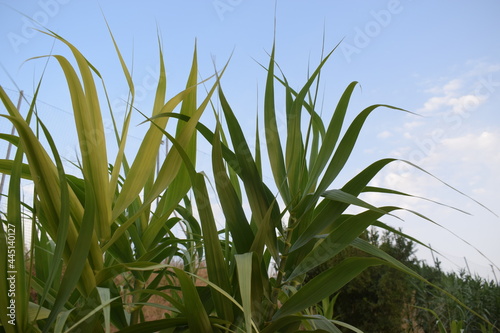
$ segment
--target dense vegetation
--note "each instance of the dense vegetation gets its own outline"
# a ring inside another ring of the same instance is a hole
[[[5,112],[2,116],[14,125],[18,134],[0,134],[0,138],[15,146],[15,158],[0,161],[0,172],[10,175],[6,212],[0,213],[0,290],[9,290],[0,294],[0,321],[4,332],[110,332],[111,328],[125,332],[294,332],[301,329],[317,332],[340,332],[340,326],[360,331],[343,321],[333,318],[332,307],[320,309],[317,304],[332,304],[330,298],[352,279],[366,271],[376,275],[387,271],[366,270],[384,265],[429,285],[415,270],[361,237],[373,224],[391,230],[378,219],[403,209],[395,206],[376,207],[357,197],[364,192],[390,193],[404,196],[408,194],[367,185],[387,165],[398,161],[389,158],[375,161],[339,188],[330,188],[347,163],[366,120],[372,112],[407,112],[396,107],[379,104],[369,106],[359,112],[350,124],[344,120],[357,82],[349,84],[328,116],[317,113],[316,94],[321,71],[331,53],[323,59],[302,87],[295,91],[276,69],[274,46],[264,68],[267,74],[263,104],[264,129],[256,126],[256,143],[249,143],[223,88],[224,67],[203,82],[199,82],[196,48],[184,90],[167,99],[165,66],[159,49],[160,68],[153,108],[147,114],[143,112],[145,132],[140,147],[132,158],[126,154],[127,138],[134,108],[135,89],[131,75],[117,47],[116,51],[130,94],[123,123],[116,121],[100,72],[71,43],[51,32],[46,33],[71,50],[73,60],[57,54],[46,58],[57,62],[64,74],[71,99],[79,151],[78,174],[67,175],[57,142],[37,114],[38,85],[26,116],[21,113],[0,85],[0,96]],[[197,170],[196,157],[198,140],[205,140],[210,144],[211,170]],[[357,254],[334,262],[320,274],[303,282],[309,272],[352,246]],[[21,194],[21,178],[34,182],[34,200],[26,202]],[[148,321],[144,316],[144,306],[160,308],[168,314],[162,319]],[[31,224],[33,231],[26,260],[24,254],[23,222]],[[157,170],[157,156],[163,140],[169,140],[172,147]],[[284,123],[279,123],[275,106],[280,91],[285,102]],[[216,125],[209,129],[198,120],[211,107]],[[103,124],[104,111],[113,119],[114,134],[106,136]],[[217,197],[223,216],[214,213],[212,197]],[[362,212],[353,215],[345,212],[351,206],[362,207]],[[118,148],[115,156],[108,156],[111,144]],[[262,158],[260,135],[268,157]],[[152,296],[163,298],[167,303],[155,303]],[[206,85],[206,94],[200,94],[200,84]],[[165,130],[174,121],[175,131]],[[185,231],[182,236],[174,232],[175,228]],[[3,312],[14,303],[13,311]]]
[[[461,327],[467,332],[499,332],[486,324],[470,311],[426,283],[386,266],[378,266],[364,272],[350,282],[334,296],[334,318],[350,323],[366,332],[453,332],[452,327]],[[440,266],[440,262],[436,260],[433,267],[415,257],[415,243],[399,234],[386,232],[381,235],[372,228],[360,236],[393,256],[417,272],[428,281],[451,293],[471,309],[498,325],[500,314],[500,285],[494,281],[488,281],[478,276],[473,277],[464,270],[457,272],[444,272]],[[310,278],[347,257],[367,255],[354,248],[347,248],[338,255],[308,274]]]
[[[467,332],[499,332],[492,325],[485,323],[472,313],[471,310],[490,320],[492,324],[498,327],[500,322],[500,286],[497,281],[487,280],[481,277],[472,275],[463,269],[458,272],[445,272],[440,268],[440,264],[438,260],[433,267],[424,263],[420,263],[416,270],[423,276],[433,283],[448,291],[469,307],[469,309],[465,309],[454,302],[421,283],[414,281],[415,299],[415,305],[420,307],[415,319],[425,332],[442,332],[443,327],[448,330],[455,325],[461,326]]]

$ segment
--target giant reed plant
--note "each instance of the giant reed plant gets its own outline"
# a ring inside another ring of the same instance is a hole
[[[107,96],[98,96],[96,80],[104,83],[99,72],[71,43],[51,32],[46,32],[70,49],[76,62],[76,68],[63,56],[53,55],[65,76],[71,98],[81,158],[78,175],[67,175],[55,142],[36,112],[36,93],[24,118],[0,86],[0,96],[7,114],[1,114],[16,127],[17,135],[2,134],[0,138],[15,145],[17,152],[14,160],[0,160],[0,171],[10,175],[7,211],[0,225],[0,253],[7,253],[9,228],[14,227],[16,249],[15,270],[8,266],[8,256],[0,257],[0,287],[7,289],[7,272],[16,270],[16,325],[9,324],[9,317],[2,310],[0,319],[4,332],[65,332],[76,331],[109,332],[112,325],[123,332],[183,331],[198,332],[294,332],[302,327],[318,331],[340,332],[338,326],[351,326],[322,316],[309,314],[308,309],[325,299],[367,268],[377,265],[388,265],[419,278],[418,274],[357,236],[372,225],[396,232],[378,219],[401,209],[394,206],[376,207],[358,198],[362,192],[409,194],[368,186],[369,182],[384,167],[396,160],[385,159],[374,162],[338,189],[330,188],[348,160],[365,121],[372,112],[381,108],[394,112],[407,112],[389,105],[373,105],[363,109],[350,124],[343,124],[356,82],[347,85],[328,123],[318,114],[313,96],[322,68],[332,53],[325,57],[301,89],[295,92],[284,76],[275,75],[275,52],[273,47],[268,66],[264,102],[264,133],[269,166],[262,166],[260,141],[256,142],[255,151],[251,151],[240,124],[223,92],[220,80],[225,68],[214,75],[203,99],[199,104],[196,51],[185,89],[167,101],[165,68],[160,47],[160,71],[153,108],[145,117],[144,125],[149,127],[131,164],[125,153],[128,132],[134,107],[134,83],[114,40],[117,55],[130,90],[127,112],[122,125],[115,122]],[[197,132],[210,142],[214,188],[224,214],[225,228],[218,231],[216,220],[223,217],[214,215],[205,171],[196,169]],[[372,256],[346,259],[304,284],[304,274],[352,245]],[[110,143],[103,130],[102,109],[109,109],[114,125],[118,153],[110,162],[107,151]],[[211,130],[198,121],[215,96],[221,109],[214,111],[217,125]],[[283,86],[286,109],[284,128],[277,122],[275,84]],[[142,311],[144,304],[168,309],[165,319],[146,322]],[[24,262],[22,220],[34,229],[29,251],[30,264]],[[33,202],[22,202],[20,192],[21,178],[33,180],[35,193]],[[165,136],[173,145],[156,174],[155,167],[160,145]],[[193,270],[193,257],[203,258],[209,277],[202,277]],[[173,233],[172,228],[185,223],[186,239]],[[13,298],[1,292],[0,307],[4,310]],[[152,295],[162,296],[169,304],[153,304],[148,301]],[[275,184],[265,184],[262,173],[271,170]],[[365,211],[353,215],[345,212],[349,206],[359,206]],[[177,122],[175,133],[165,131],[169,120]],[[184,268],[168,265],[176,257],[184,261]],[[30,302],[29,295],[32,289],[37,293],[36,302]],[[118,283],[119,276],[125,277],[125,288]],[[196,286],[196,280],[202,281],[204,286]],[[41,145],[42,136],[49,145]],[[171,282],[164,286],[162,277]]]
[[[121,126],[113,120],[118,151],[112,163],[108,163],[107,144],[103,124],[102,107],[110,107],[109,100],[98,97],[96,80],[102,80],[100,74],[74,46],[55,33],[46,33],[70,48],[77,65],[76,69],[64,56],[52,55],[63,71],[70,93],[80,152],[80,175],[67,175],[55,144],[41,119],[35,117],[37,92],[31,103],[27,118],[23,117],[0,86],[0,97],[7,112],[1,116],[11,121],[19,136],[2,135],[2,139],[7,140],[17,147],[15,160],[0,160],[1,171],[10,175],[10,179],[6,219],[1,227],[0,244],[2,256],[6,251],[6,227],[16,227],[16,269],[9,269],[3,256],[0,271],[0,280],[5,284],[7,271],[16,271],[16,325],[9,325],[6,313],[2,310],[1,322],[6,332],[26,332],[31,328],[59,331],[81,322],[78,327],[99,331],[94,327],[110,327],[110,320],[119,328],[141,321],[141,307],[123,303],[127,297],[121,296],[112,278],[131,270],[134,276],[128,282],[127,294],[132,295],[133,303],[145,302],[157,287],[161,276],[146,284],[155,264],[170,260],[183,246],[184,240],[173,237],[171,229],[182,220],[172,214],[191,187],[177,150],[170,150],[157,174],[155,168],[163,133],[157,128],[164,129],[169,118],[161,118],[151,123],[131,164],[125,155],[126,141],[134,104],[134,83],[117,47],[117,54],[130,90],[130,97],[124,122]],[[197,105],[197,63],[195,50],[190,74],[185,89],[167,101],[165,68],[160,48],[160,72],[151,116],[172,112],[179,109],[178,113],[190,117],[189,122],[179,122],[174,136],[190,160],[195,161],[196,143],[195,126],[206,107],[217,85],[214,83],[202,102]],[[23,258],[22,207],[28,208],[29,212],[23,223],[31,223],[34,231],[29,257],[34,261],[34,275],[28,273]],[[25,203],[20,200],[20,178],[31,179],[34,183],[34,203]],[[37,292],[41,311],[27,299],[31,287]],[[50,144],[45,148],[31,127],[43,128],[41,133]],[[9,297],[2,292],[0,303],[4,310],[9,303]],[[105,325],[91,318],[99,319],[104,312]],[[88,315],[97,307],[99,316]],[[126,308],[132,310],[128,319]],[[28,314],[28,308],[36,309]]]

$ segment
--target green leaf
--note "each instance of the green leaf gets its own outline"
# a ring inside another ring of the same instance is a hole
[[[96,211],[96,207],[94,191],[91,182],[86,180],[86,184],[85,192],[86,196],[85,200],[86,204],[85,211],[75,248],[71,256],[68,261],[66,269],[50,315],[45,324],[43,331],[47,333],[59,312],[63,309],[66,302],[69,298],[82,274],[91,245],[92,236]],[[92,283],[95,285],[95,279]]]
[[[193,189],[200,218],[203,235],[207,269],[209,279],[227,292],[230,292],[231,287],[228,273],[229,269],[225,260],[220,244],[217,230],[203,174],[198,173],[193,183]],[[229,301],[219,294],[214,292],[213,297],[217,312],[222,318],[232,321],[233,316],[232,307]]]
[[[368,209],[372,211],[377,212],[384,214],[388,213],[370,204],[349,193],[342,191],[343,190],[333,189],[335,190],[330,190],[323,193],[322,196],[329,200],[334,201],[340,202]]]
[[[351,96],[354,89],[358,82],[352,82],[345,90],[339,101],[330,121],[330,123],[323,139],[323,143],[317,157],[314,161],[312,169],[310,171],[310,175],[308,183],[305,190],[309,190],[317,181],[321,173],[331,157],[338,140]]]
[[[245,324],[246,332],[252,332],[252,285],[251,281],[252,271],[252,253],[244,253],[246,254],[235,255],[236,262],[238,271],[238,278],[240,293],[242,298],[242,302],[244,311]]]
[[[315,216],[313,220],[300,234],[297,240],[292,244],[291,251],[294,251],[306,244],[318,234],[322,232],[326,227],[338,218],[349,205],[349,204],[342,202],[335,202],[324,200],[315,209]],[[341,190],[354,196],[358,196],[361,192],[379,171],[388,164],[396,160],[394,159],[383,159],[373,163],[355,176],[347,183],[343,186]],[[310,204],[315,201],[310,197],[305,197],[311,200],[308,202],[303,204]]]
[[[61,56],[54,55],[65,75],[72,101],[73,110],[80,146],[83,168],[87,174],[88,180],[95,189],[97,201],[96,208],[96,221],[95,226],[98,236],[101,241],[109,239],[110,235],[111,211],[111,206],[109,193],[108,166],[107,159],[106,144],[101,113],[95,85],[89,64],[87,61],[75,47],[56,35],[52,35],[62,41],[71,49],[78,65],[84,86],[83,88],[75,71],[67,59]]]
[[[252,211],[252,216],[255,220],[258,227],[264,223],[263,221],[266,214],[270,208],[271,203],[268,199],[268,194],[260,176],[256,165],[254,161],[240,125],[238,122],[221,89],[219,89],[219,97],[228,127],[229,132],[235,152],[236,159],[240,170],[238,172],[244,184],[249,203]],[[266,245],[271,249],[276,248],[276,234],[273,232],[265,234]],[[269,221],[274,226],[278,221],[274,210]]]
[[[114,167],[111,176],[109,190],[111,196],[112,194],[111,200],[113,201],[122,163],[124,161],[125,157],[124,153],[126,144],[126,140],[128,132],[135,95],[135,89],[132,78],[123,58],[107,21],[105,20],[116,52],[129,87],[130,95],[130,100],[128,104],[128,110],[126,113],[121,134],[121,140],[118,132],[113,111],[109,105],[110,115],[114,126],[115,134],[119,147],[115,160]],[[165,78],[164,66],[161,49],[160,47],[160,77],[157,90],[157,96],[155,100],[155,105],[154,109],[158,108],[159,109],[164,103],[165,88],[166,84],[163,85]],[[162,104],[158,106],[159,102]]]
[[[436,319],[436,323],[438,327],[439,331],[439,333],[447,333],[446,329],[443,324],[441,319],[438,315],[434,310],[422,307],[416,306],[415,307],[426,311],[432,314]]]
[[[363,126],[368,116],[376,109],[380,107],[384,107],[396,110],[407,112],[406,110],[388,105],[377,104],[368,107],[358,114],[347,130],[334,153],[332,158],[328,166],[324,172],[323,178],[319,182],[317,188],[312,197],[305,197],[298,206],[297,211],[302,211],[307,209],[316,202],[317,198],[327,189],[336,178],[343,168],[350,156],[353,150],[355,144]]]
[[[296,293],[286,301],[273,317],[273,321],[294,314],[298,313],[311,306],[319,302],[326,297],[330,296],[363,271],[368,267],[383,264],[383,260],[376,258],[353,258],[348,258],[317,276],[306,284]]]
[[[465,211],[453,206],[449,205],[433,200],[423,197],[410,194],[403,192],[385,188],[370,186],[366,186],[363,190],[362,192],[365,193],[371,192],[374,193],[384,193],[391,194],[416,198],[434,203],[435,204],[443,206],[460,212],[464,214],[471,215],[471,214]]]
[[[69,188],[61,159],[54,142],[49,132],[41,120],[39,120],[39,124],[43,131],[54,156],[58,173],[58,178],[60,182],[59,186],[61,195],[61,208],[59,216],[60,217],[57,229],[57,236],[55,240],[55,246],[50,267],[48,271],[48,276],[45,281],[45,289],[41,296],[40,304],[43,304],[57,274],[60,273],[59,268],[63,259],[64,250],[67,240],[70,218],[70,209]]]
[[[226,220],[226,224],[231,234],[237,253],[244,253],[249,251],[254,239],[254,236],[246,217],[242,204],[232,183],[226,172],[223,162],[221,144],[218,135],[218,127],[214,136],[212,155],[212,165],[217,193]]]
[[[14,146],[18,147],[19,145],[19,140],[20,138],[14,135],[4,133],[0,133],[0,139],[4,140],[8,142]]]
[[[107,307],[109,307],[112,302],[117,300],[121,298],[121,296],[117,296],[117,297],[110,299],[96,307],[91,311],[87,313],[86,314],[86,315],[77,322],[67,329],[64,333],[74,332],[74,329],[80,325],[84,324],[88,319],[93,317],[96,313],[102,310]]]
[[[231,287],[228,274],[229,270],[222,251],[219,240],[216,226],[204,177],[201,173],[196,173],[194,167],[179,142],[166,132],[164,133],[172,143],[175,149],[184,163],[187,169],[193,185],[193,190],[195,197],[202,228],[206,258],[207,269],[210,280],[227,292],[231,290]],[[232,320],[233,316],[231,303],[219,293],[213,293],[214,302],[219,315],[228,320]]]
[[[398,207],[383,207],[382,209],[375,211],[370,210],[351,217],[343,221],[324,239],[311,251],[310,251],[300,263],[293,271],[287,279],[290,280],[300,275],[325,262],[337,254],[345,248],[375,221],[382,216],[397,208]]]
[[[171,267],[164,264],[159,264],[154,262],[138,261],[134,262],[126,263],[121,263],[114,265],[109,266],[97,272],[95,276],[96,282],[99,285],[112,278],[124,272],[129,271],[151,271]]]
[[[272,202],[271,205],[262,220],[261,226],[258,229],[252,244],[251,251],[252,251],[258,254],[259,258],[261,257],[265,247],[266,242],[269,238],[268,235],[275,233],[274,229],[274,225],[272,222],[272,214],[275,207],[275,202]],[[275,260],[278,260],[279,256],[278,249],[273,243],[273,246],[267,248]]]
[[[338,45],[320,62],[320,63],[308,80],[296,96],[295,100],[291,101],[291,92],[288,88],[288,84],[286,84],[288,94],[289,94],[287,106],[287,136],[285,158],[286,167],[291,196],[301,194],[305,185],[308,180],[307,167],[305,157],[305,153],[303,140],[301,132],[301,110],[305,103],[305,97],[309,92],[312,85],[321,72],[322,68],[325,64]]]
[[[128,173],[119,195],[115,202],[113,210],[113,220],[117,218],[136,198],[143,188],[149,176],[154,170],[156,163],[156,159],[163,135],[160,129],[164,129],[167,123],[167,118],[163,119],[158,119],[152,122],[143,140],[132,165]],[[160,111],[163,113],[172,112],[182,101],[189,92],[196,87],[192,87],[187,90],[182,91],[167,102]],[[170,178],[175,178],[175,173]]]
[[[191,332],[213,332],[213,330],[208,316],[199,297],[197,290],[192,281],[185,272],[177,268],[173,268],[181,286],[185,309],[185,316],[189,318],[188,325]]]
[[[288,204],[291,199],[289,189],[287,185],[286,172],[284,158],[280,138],[279,130],[277,126],[275,107],[274,76],[275,50],[275,46],[273,42],[273,46],[268,67],[267,68],[268,73],[267,75],[264,102],[264,111],[265,135],[268,155],[271,168],[277,186],[286,204]]]
[[[106,333],[110,333],[111,324],[110,315],[111,312],[110,305],[111,300],[109,288],[96,287],[101,301],[101,304],[108,304],[107,306],[103,307],[104,321],[104,325],[105,331]]]
[[[30,302],[29,301],[28,308],[28,320],[29,322],[33,322],[39,320],[47,319],[50,313],[50,310],[44,307],[34,303]]]
[[[170,215],[178,204],[181,199],[186,195],[191,186],[190,179],[188,172],[185,168],[180,168],[175,178],[169,186],[164,195],[164,200],[157,215]],[[192,89],[183,99],[181,107],[180,114],[190,117],[195,116],[197,109],[197,89]],[[157,235],[164,224],[156,219],[152,219],[144,234],[145,248],[149,248],[153,242],[150,240]],[[190,73],[186,85],[186,90],[197,85],[197,80],[198,70],[196,44],[195,47]],[[192,136],[184,148],[187,154],[194,165],[196,164],[196,132],[193,132]],[[181,121],[177,123],[176,136],[178,139],[182,134],[185,128],[189,124]],[[146,198],[151,194],[147,191],[145,194]]]
[[[65,326],[68,318],[71,313],[71,312],[75,310],[75,308],[72,309],[60,312],[57,317],[56,322],[54,326],[54,333],[62,333]]]
[[[315,330],[311,332],[325,332],[342,333],[342,331],[334,325],[334,323],[323,316],[317,315],[313,315],[306,321],[315,328]]]
[[[14,165],[14,161],[10,160],[2,159],[0,159],[0,173],[8,175],[10,175],[12,171]],[[32,180],[32,178],[29,165],[23,163],[21,167],[21,178],[25,179]]]
[[[178,172],[182,164],[182,160],[177,149],[174,149],[169,152],[158,174],[158,176],[149,196],[145,200],[145,202],[149,202],[153,200],[172,182],[174,177]],[[220,77],[221,76],[217,75],[217,80],[207,94],[207,95],[200,105],[185,124],[179,128],[183,129],[175,136],[176,140],[184,150],[193,148],[188,148],[192,139],[195,135],[196,127],[204,111],[209,103],[214,92],[219,83]],[[227,67],[227,63],[219,75],[222,75]],[[159,115],[151,118],[153,122],[157,119]],[[161,127],[161,132],[166,133]],[[195,86],[187,89],[187,90],[195,88]],[[203,81],[198,84],[204,83]],[[186,98],[190,95],[188,94]]]
[[[354,332],[359,333],[364,333],[361,330],[353,326],[343,322],[336,320],[332,320],[333,323],[339,326],[344,327]]]

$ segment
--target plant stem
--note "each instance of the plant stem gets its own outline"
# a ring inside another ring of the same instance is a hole
[[[296,219],[294,216],[290,216],[288,224],[284,234],[285,242],[283,250],[280,256],[280,260],[278,269],[278,273],[276,279],[276,283],[272,291],[270,299],[271,303],[268,309],[266,318],[269,323],[272,319],[272,317],[278,308],[278,299],[279,293],[282,288],[282,282],[285,274],[285,270],[286,262],[288,257],[288,253],[291,247],[291,241],[294,229],[296,225]]]
[[[141,305],[134,305],[134,309],[131,314],[131,318],[130,325],[133,325],[139,323],[141,311],[143,306]],[[134,290],[139,290],[144,288],[145,283],[136,277],[134,283]],[[139,303],[142,295],[141,293],[135,293],[133,297],[132,303],[134,304]]]

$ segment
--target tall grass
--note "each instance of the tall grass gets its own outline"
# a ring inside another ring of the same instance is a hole
[[[415,283],[415,304],[417,308],[415,322],[426,332],[437,332],[448,331],[449,327],[452,333],[454,326],[463,328],[467,332],[498,332],[494,325],[498,325],[500,314],[500,286],[494,280],[488,281],[478,276],[472,276],[464,270],[454,273],[441,271],[440,262],[436,261],[434,267],[423,264],[419,265],[418,270],[421,275],[425,276],[435,284],[452,293],[471,309],[491,321],[494,324],[488,324],[481,320],[468,309],[461,308],[454,302],[421,283]]]
[[[132,271],[133,277],[129,289],[136,303],[151,294],[141,292],[145,287],[156,288],[145,284],[155,265],[174,256],[184,241],[172,236],[170,229],[180,220],[171,214],[189,190],[191,182],[181,168],[182,162],[176,150],[170,150],[159,172],[155,173],[156,160],[163,135],[159,129],[165,128],[169,118],[161,118],[151,122],[135,158],[130,163],[125,154],[126,140],[134,103],[134,84],[117,47],[117,54],[130,90],[128,109],[121,130],[114,121],[118,151],[112,165],[108,163],[107,143],[103,127],[101,105],[110,105],[99,100],[95,79],[101,80],[99,73],[74,46],[55,33],[48,34],[68,46],[77,64],[75,69],[64,56],[54,56],[64,73],[71,98],[80,151],[80,176],[66,176],[58,151],[41,119],[33,117],[36,106],[36,93],[31,104],[27,119],[23,118],[1,87],[0,95],[8,115],[2,115],[11,121],[19,134],[15,139],[17,154],[14,161],[2,161],[2,172],[10,174],[7,216],[7,222],[16,226],[17,273],[16,288],[17,326],[7,325],[7,317],[1,318],[6,331],[25,331],[36,322],[26,316],[28,288],[34,288],[39,295],[39,304],[50,309],[50,315],[36,325],[47,332],[62,313],[67,313],[66,326],[85,317],[84,312],[70,310],[81,308],[78,304],[101,304],[102,310],[109,311],[109,303],[123,311],[113,311],[115,326],[121,327],[140,322],[140,306],[132,311],[128,320],[117,288],[112,283],[112,278],[126,271]],[[196,124],[216,88],[215,82],[201,104],[197,106],[197,63],[195,50],[191,71],[184,90],[166,102],[166,79],[162,53],[160,49],[160,71],[152,115],[171,113],[180,105],[179,114],[191,117],[190,121],[178,123],[175,137],[190,160],[195,158]],[[24,281],[29,275],[24,271],[22,229],[20,214],[21,206],[19,192],[21,175],[34,181],[35,197],[34,203],[26,203],[31,211],[29,219],[35,232],[31,251],[35,275],[30,281]],[[30,120],[42,128],[45,138],[50,144],[48,152],[30,127]],[[98,292],[101,287],[106,289],[109,296],[104,301]],[[94,320],[89,327],[104,326],[98,321]],[[161,195],[161,200],[153,207],[152,203]],[[3,294],[3,305],[10,300]],[[6,273],[6,266],[2,266],[2,274]],[[62,266],[65,274],[59,276]],[[28,162],[23,164],[23,154]],[[107,316],[107,327],[111,317]]]
[[[63,332],[76,331],[109,332],[112,327],[124,332],[180,331],[203,332],[293,332],[303,327],[319,331],[339,332],[339,326],[351,326],[320,315],[309,315],[309,308],[327,298],[360,273],[372,266],[387,265],[423,280],[418,274],[358,236],[373,225],[394,231],[378,219],[402,209],[396,206],[376,207],[357,197],[367,191],[409,195],[404,193],[367,186],[374,176],[395,159],[382,159],[371,164],[338,189],[329,188],[345,167],[367,118],[374,112],[408,112],[390,105],[373,105],[361,110],[350,124],[344,121],[356,83],[348,84],[329,120],[325,122],[316,111],[314,92],[322,69],[333,51],[325,57],[300,89],[294,90],[283,75],[276,75],[274,46],[269,59],[264,100],[264,130],[257,128],[257,139],[263,131],[269,166],[262,165],[260,141],[252,151],[220,81],[225,68],[206,81],[199,83],[196,49],[185,89],[167,100],[165,69],[161,47],[159,51],[160,71],[153,108],[144,118],[148,128],[136,155],[130,160],[126,155],[126,141],[134,107],[134,83],[113,38],[117,56],[130,90],[127,113],[122,125],[113,120],[118,153],[108,162],[109,141],[103,129],[103,108],[113,112],[107,96],[98,96],[97,82],[104,81],[97,69],[68,41],[49,31],[48,35],[70,48],[76,67],[65,56],[53,55],[66,77],[79,143],[80,175],[67,175],[56,143],[36,113],[37,91],[24,118],[0,86],[0,96],[7,114],[1,114],[15,126],[18,135],[0,137],[15,144],[17,151],[14,160],[0,160],[0,171],[10,175],[7,211],[0,225],[0,253],[8,253],[9,228],[15,228],[15,269],[10,268],[4,255],[0,261],[0,286],[7,291],[8,271],[15,271],[15,297],[0,293],[0,304],[3,310],[15,299],[15,325],[10,324],[6,313],[1,312],[0,321],[5,332]],[[196,145],[199,134],[210,143],[214,189],[224,216],[214,214],[205,170],[196,170]],[[348,258],[304,284],[305,274],[350,246],[358,248],[371,256]],[[144,305],[166,308],[148,301],[155,294],[170,303],[165,319],[147,322],[142,311]],[[214,111],[217,125],[211,130],[198,121],[213,99],[217,99],[220,109]],[[282,131],[276,115],[276,83],[284,90],[286,122]],[[32,224],[33,233],[29,251],[30,265],[24,262],[22,220]],[[35,190],[34,202],[22,202],[20,194],[20,178],[32,179]],[[172,146],[157,173],[155,167],[161,142],[166,138]],[[195,273],[193,258],[202,258],[206,265],[207,279]],[[182,237],[171,232],[176,225],[183,225],[187,235]],[[270,169],[275,184],[266,184],[262,173]],[[202,99],[197,96],[200,83],[210,85]],[[364,208],[360,214],[346,214],[350,205]],[[166,132],[168,121],[177,121],[175,133]],[[184,260],[184,268],[168,264],[176,257]],[[36,301],[28,299],[32,288],[37,293]],[[225,221],[223,230],[218,230],[217,219]],[[124,285],[116,283],[119,275],[125,279]],[[30,212],[24,217],[20,216],[23,208]],[[165,279],[172,282],[165,286],[159,282]],[[49,144],[41,145],[42,136]]]

